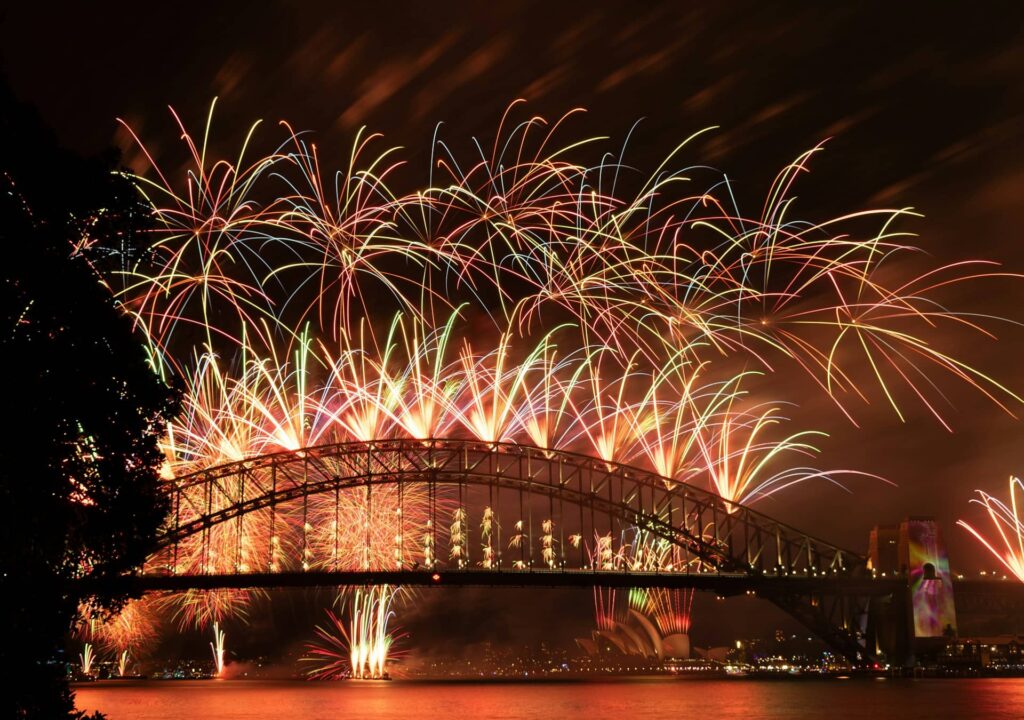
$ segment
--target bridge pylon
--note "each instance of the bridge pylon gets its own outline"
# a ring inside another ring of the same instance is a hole
[[[931,517],[907,517],[899,525],[877,526],[870,533],[868,564],[873,574],[884,579],[893,578],[900,580],[899,588],[890,595],[875,598],[872,605],[872,623],[876,629],[876,647],[892,664],[909,667],[922,660],[933,659],[957,633],[957,622],[953,583],[949,568],[948,552],[938,523]]]

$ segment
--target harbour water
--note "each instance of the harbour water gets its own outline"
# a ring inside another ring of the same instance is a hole
[[[908,720],[916,718],[956,718],[966,720],[1021,720],[1024,716],[1024,679],[860,679],[796,680],[639,678],[608,681],[556,682],[337,682],[329,683],[228,680],[194,681],[109,681],[77,686],[77,703],[80,710],[101,710],[112,720],[256,720],[290,718],[297,720],[396,720],[543,719],[630,720],[696,718],[715,720],[756,720],[760,718],[791,720],[820,720],[824,718],[867,720]]]

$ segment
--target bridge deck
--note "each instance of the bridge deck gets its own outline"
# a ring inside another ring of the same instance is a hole
[[[828,590],[861,595],[887,595],[906,585],[899,579],[880,579],[834,576],[754,576],[743,573],[688,573],[623,572],[544,568],[524,570],[485,570],[481,569],[373,571],[315,571],[288,573],[250,573],[191,575],[148,575],[121,579],[125,588],[137,591],[171,591],[189,589],[324,587],[379,585],[453,587],[468,586],[549,587],[639,587],[690,588],[715,592],[721,595],[737,595],[749,592],[775,592],[798,593]]]

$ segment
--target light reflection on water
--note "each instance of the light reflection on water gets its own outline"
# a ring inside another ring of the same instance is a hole
[[[101,710],[112,720],[257,720],[285,718],[300,720],[363,720],[367,718],[449,720],[530,718],[603,720],[706,718],[712,720],[775,718],[798,720],[841,718],[872,720],[911,720],[917,718],[981,718],[993,720],[1024,719],[1024,679],[888,680],[802,680],[798,681],[637,679],[616,681],[548,683],[454,683],[396,682],[371,684],[240,681],[177,681],[149,682],[113,681],[77,687],[77,707],[88,711]]]

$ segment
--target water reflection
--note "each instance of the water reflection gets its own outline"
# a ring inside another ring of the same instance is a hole
[[[608,682],[467,683],[316,683],[245,681],[109,682],[77,687],[78,708],[103,711],[112,720],[138,720],[187,718],[197,720],[255,720],[287,718],[306,720],[363,720],[367,718],[444,720],[485,718],[495,720],[518,718],[564,720],[571,718],[630,720],[697,717],[718,720],[769,718],[816,720],[825,717],[877,720],[917,718],[984,718],[991,720],[1024,718],[1024,679],[751,681],[747,680],[639,679]]]

